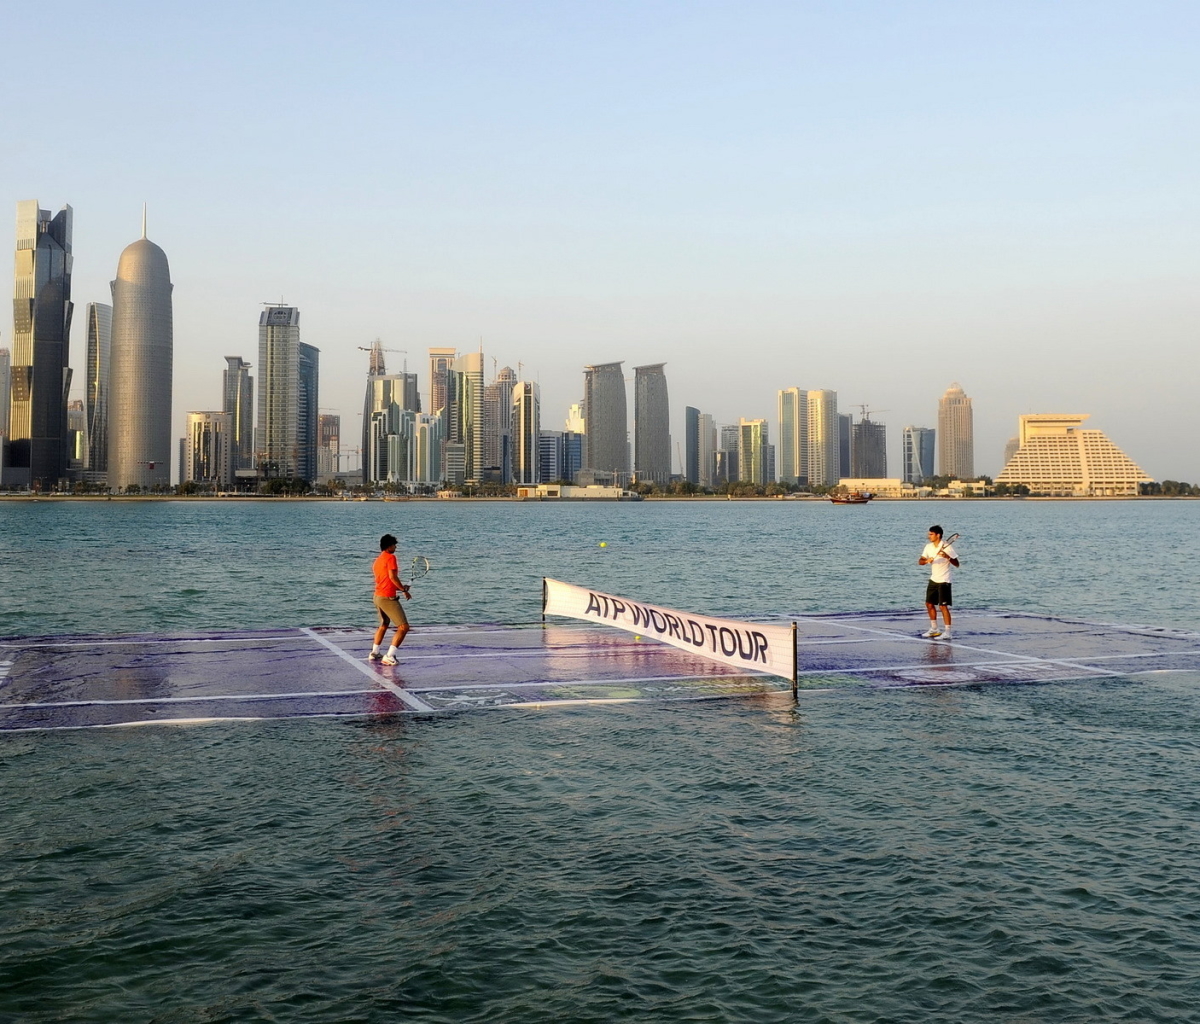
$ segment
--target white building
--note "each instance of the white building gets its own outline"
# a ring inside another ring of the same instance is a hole
[[[539,483],[540,444],[541,437],[540,422],[540,387],[535,381],[517,381],[512,390],[511,421],[512,451],[512,481],[519,485],[531,485]]]
[[[996,479],[996,484],[1024,485],[1035,495],[1079,497],[1137,496],[1139,484],[1153,480],[1099,430],[1080,429],[1088,414],[1034,414],[1019,416],[1019,449]]]
[[[839,422],[837,407],[837,392],[830,390],[809,390],[807,394],[808,432],[808,473],[809,483],[814,486],[835,486],[840,478]]]

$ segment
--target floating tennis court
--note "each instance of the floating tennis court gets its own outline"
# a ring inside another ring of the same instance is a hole
[[[413,629],[395,668],[367,661],[371,631],[326,628],[262,630],[197,634],[8,639],[0,642],[0,731],[128,726],[149,723],[332,716],[410,715],[509,707],[555,707],[585,702],[698,700],[791,692],[791,680],[725,665],[665,644],[588,622],[520,625],[422,626]],[[1095,623],[1023,614],[965,612],[956,616],[953,643],[918,638],[927,623],[923,615],[888,613],[790,617],[782,624],[797,623],[799,691],[847,687],[973,686],[1025,684],[1105,677],[1122,678],[1144,672],[1200,669],[1200,633]]]

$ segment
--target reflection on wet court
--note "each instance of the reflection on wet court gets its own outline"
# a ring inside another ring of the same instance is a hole
[[[364,630],[288,628],[199,634],[9,639],[0,644],[0,730],[60,729],[233,719],[420,714],[493,708],[621,701],[668,701],[739,697],[791,691],[789,681],[712,662],[657,642],[585,623],[425,627],[413,631],[395,668],[366,661],[371,634]],[[968,613],[956,617],[953,643],[919,639],[925,616],[905,612],[796,617],[799,641],[800,691],[845,687],[982,686],[1135,675],[1149,671],[1192,670],[1200,667],[1200,633],[1008,613]]]

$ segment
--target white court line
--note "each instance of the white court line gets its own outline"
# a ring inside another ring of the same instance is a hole
[[[382,686],[416,711],[432,712],[434,709],[406,690],[396,685],[373,670],[330,641],[322,637],[309,628],[302,628],[301,632],[307,634],[314,640],[366,675],[375,683]]]
[[[911,636],[891,631],[845,623],[848,628],[876,634],[895,640],[902,640],[923,644],[934,643],[943,647],[964,650],[1027,662],[1056,665],[1076,670],[1089,667],[1084,659],[1080,659],[1069,661],[1001,651],[980,646],[965,644],[955,641],[943,641]],[[1119,675],[1095,667],[1094,672],[1096,676]],[[812,622],[814,620],[801,618],[796,620]],[[804,644],[800,642],[799,647],[802,652]],[[918,668],[923,666],[917,665],[909,668]]]
[[[748,673],[744,675],[721,674],[710,676],[685,675],[627,678],[575,680],[548,680],[513,683],[489,684],[451,684],[439,686],[431,685],[410,688],[415,693],[435,693],[447,691],[502,690],[546,686],[615,686],[641,683],[691,681],[701,683],[713,680],[734,679],[745,679],[749,680],[779,678],[783,686],[789,684],[787,680],[764,673]]]
[[[174,644],[221,643],[247,643],[263,641],[294,640],[302,640],[301,636],[297,633],[283,636],[211,638],[167,638],[144,640],[133,639],[85,642],[57,642],[17,644],[13,643],[0,643],[0,648],[8,648],[20,650],[33,650],[82,647],[89,648],[104,646],[140,646]]]
[[[365,690],[350,690],[282,693],[276,694],[248,694],[244,695],[230,694],[199,696],[98,700],[83,700],[52,702],[35,702],[0,704],[0,710],[18,710],[32,708],[44,708],[90,706],[160,704],[179,703],[197,703],[209,701],[264,700],[289,699],[307,697],[331,697],[378,693],[374,688]]]

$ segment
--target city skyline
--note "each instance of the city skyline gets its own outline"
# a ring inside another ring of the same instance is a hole
[[[357,347],[377,338],[417,359],[430,345],[484,350],[539,383],[547,424],[580,398],[578,366],[609,361],[671,364],[671,437],[683,438],[688,404],[726,423],[773,417],[777,390],[798,385],[836,390],[844,407],[887,408],[889,466],[900,466],[900,426],[935,423],[937,396],[956,378],[974,399],[976,470],[995,476],[1018,414],[1084,407],[1155,477],[1200,478],[1199,417],[1187,386],[1200,370],[1193,342],[1200,206],[1193,187],[1197,142],[1177,128],[1198,97],[1190,50],[1200,11],[1178,5],[1108,9],[1102,18],[1075,2],[1044,8],[820,9],[770,4],[625,7],[503,9],[472,5],[467,19],[428,4],[344,12],[331,25],[319,7],[299,7],[284,26],[257,9],[238,10],[239,32],[220,38],[196,31],[195,12],[164,10],[151,20],[119,1],[103,11],[74,10],[55,31],[63,71],[45,80],[35,46],[13,51],[12,82],[42,81],[38,108],[56,111],[53,131],[29,133],[21,103],[0,109],[11,157],[0,170],[0,211],[32,197],[75,208],[73,301],[106,302],[113,266],[148,200],[156,239],[172,257],[176,357],[172,436],[183,436],[186,410],[213,409],[214,365],[230,351],[255,362],[252,317],[265,299],[285,295],[305,311],[305,338],[322,350],[322,404],[350,418],[359,407],[364,369]],[[86,318],[71,322],[72,398],[85,398]],[[293,54],[286,75],[268,75],[255,41],[268,34]],[[298,145],[285,171],[260,136],[269,118]],[[43,31],[34,8],[15,8],[8,21],[17,38]],[[155,91],[127,89],[131,66],[155,77]],[[354,224],[355,258],[346,260],[340,243]],[[0,347],[13,348],[12,324],[2,321]],[[378,52],[385,38],[406,40],[398,51]],[[245,225],[272,224],[247,244]]]

